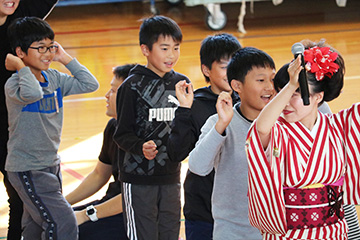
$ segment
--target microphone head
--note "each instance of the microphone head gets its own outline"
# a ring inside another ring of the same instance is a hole
[[[291,48],[291,52],[295,55],[299,54],[303,54],[305,49],[302,43],[298,42],[296,43],[294,43]]]

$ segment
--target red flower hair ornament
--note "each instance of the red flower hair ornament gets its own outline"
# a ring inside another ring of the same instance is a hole
[[[315,73],[315,76],[317,81],[321,81],[326,76],[330,78],[331,78],[333,74],[337,72],[339,68],[339,66],[335,61],[339,55],[335,52],[331,51],[329,47],[314,47],[312,48],[306,49],[304,52],[304,60],[306,64],[305,65],[306,70],[312,73]]]

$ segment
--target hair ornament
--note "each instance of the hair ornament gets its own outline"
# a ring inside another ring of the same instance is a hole
[[[326,76],[330,78],[331,78],[333,74],[337,72],[339,68],[339,65],[334,61],[337,59],[338,55],[337,53],[330,50],[330,47],[316,47],[318,46],[304,50],[304,60],[306,64],[305,65],[306,70],[312,73],[315,73],[315,77],[317,81],[321,81]]]

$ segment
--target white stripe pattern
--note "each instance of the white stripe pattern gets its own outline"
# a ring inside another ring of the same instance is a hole
[[[132,183],[123,183],[123,190],[124,188],[123,197],[125,205],[126,217],[126,223],[127,235],[129,239],[130,240],[137,240],[137,235],[135,222],[134,211],[132,205],[132,204],[131,184]]]
[[[359,103],[337,114],[326,115],[319,113],[319,127],[314,139],[309,132],[301,123],[287,123],[281,116],[272,129],[270,146],[272,155],[267,157],[265,153],[257,132],[255,120],[249,131],[246,146],[249,170],[248,178],[249,188],[249,222],[263,233],[263,239],[279,240],[312,239],[323,239],[330,240],[347,239],[347,225],[345,220],[324,227],[295,230],[287,230],[285,204],[283,193],[283,186],[300,188],[309,185],[319,183],[334,183],[344,175],[344,203],[360,204],[360,198],[360,150],[360,116],[359,111],[360,105]]]

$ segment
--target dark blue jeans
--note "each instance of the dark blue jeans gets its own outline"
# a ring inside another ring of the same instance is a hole
[[[97,240],[101,239],[112,240],[128,240],[125,229],[123,215],[122,213],[116,215],[105,218],[100,219],[96,222],[88,221],[80,225],[79,226],[79,240]],[[90,205],[96,205],[100,203],[99,201],[96,201],[80,206],[74,208],[74,210],[81,210],[85,208]]]
[[[208,222],[200,221],[185,220],[185,224],[186,240],[212,240],[213,238],[213,224]]]

